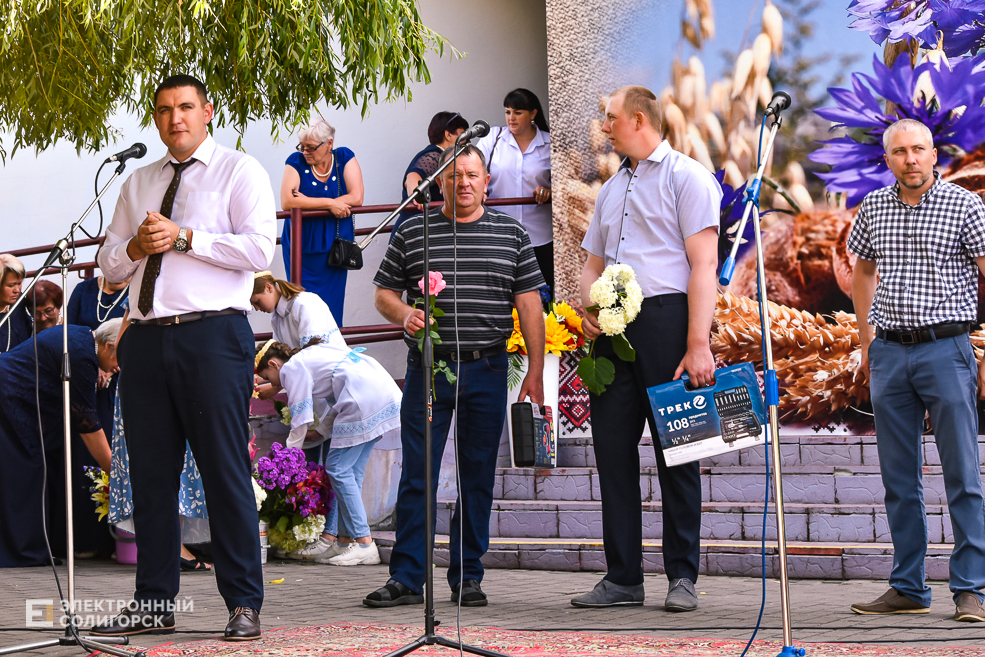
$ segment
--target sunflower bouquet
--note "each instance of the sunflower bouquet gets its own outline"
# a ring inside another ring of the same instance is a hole
[[[576,351],[585,345],[585,339],[582,330],[582,319],[570,305],[563,302],[551,302],[544,314],[546,339],[545,346],[545,354],[550,353],[560,356],[562,352]],[[511,389],[519,386],[522,376],[522,357],[528,353],[520,328],[518,313],[514,307],[513,313],[514,329],[506,345],[509,356],[508,383]]]
[[[91,494],[91,498],[96,504],[95,510],[100,521],[109,514],[109,474],[98,467],[85,466],[85,475],[94,483],[89,487]]]

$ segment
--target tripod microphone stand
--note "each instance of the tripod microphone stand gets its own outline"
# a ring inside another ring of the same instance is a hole
[[[506,657],[505,655],[448,639],[435,634],[433,568],[434,528],[435,521],[433,477],[434,470],[432,448],[432,404],[433,396],[431,375],[433,371],[433,345],[429,323],[429,310],[426,310],[422,355],[424,382],[424,401],[426,414],[424,426],[425,474],[425,623],[424,634],[409,644],[386,655],[386,657],[400,657],[425,646],[438,645],[486,657]],[[423,258],[424,280],[429,280],[429,221],[431,196],[430,187],[449,165],[454,166],[458,156],[464,150],[468,140],[456,144],[454,154],[432,174],[421,182],[404,204],[415,198],[421,198],[423,209]],[[430,285],[424,286],[425,308],[431,309]],[[367,244],[380,228],[362,243]],[[452,190],[452,204],[454,200],[455,190]],[[389,217],[380,227],[388,223]],[[488,133],[488,124],[484,131]]]
[[[773,468],[774,497],[780,570],[783,647],[778,657],[802,657],[806,651],[794,647],[791,630],[786,540],[781,470],[778,417],[779,392],[777,374],[774,366],[771,340],[770,317],[768,312],[765,268],[760,226],[759,197],[762,182],[778,129],[782,121],[780,114],[790,103],[790,96],[783,91],[775,93],[765,116],[774,115],[765,151],[760,161],[757,173],[746,189],[744,201],[745,207],[731,251],[722,268],[719,283],[725,287],[729,286],[735,267],[735,260],[745,227],[751,214],[753,222],[757,263],[758,299],[759,312],[762,323],[764,354],[765,401],[771,441]],[[764,116],[760,137],[761,144],[765,120]]]
[[[62,600],[62,609],[69,613],[69,622],[62,637],[4,648],[0,648],[0,655],[18,654],[28,650],[59,646],[79,646],[91,652],[98,651],[120,657],[144,657],[144,652],[134,653],[111,647],[115,645],[126,645],[130,640],[126,637],[83,637],[79,635],[75,608],[74,551],[71,424],[70,419],[70,394],[71,372],[68,347],[67,295],[62,293],[62,369],[63,417],[67,538],[66,542],[68,582],[68,595],[66,600]],[[49,267],[57,260],[61,271],[62,289],[66,290],[68,270],[75,260],[74,234],[115,180],[125,170],[125,162],[121,161],[112,176],[83,214],[72,226],[67,235],[56,243],[44,262],[0,324],[8,322]],[[42,490],[42,499],[46,492]]]

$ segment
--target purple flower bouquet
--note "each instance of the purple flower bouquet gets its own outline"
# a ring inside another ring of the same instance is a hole
[[[267,455],[259,459],[254,469],[254,476],[260,486],[268,492],[258,516],[269,524],[268,538],[272,545],[286,552],[294,551],[317,539],[324,528],[326,516],[334,494],[323,466],[306,462],[304,452],[298,448],[284,448],[280,443],[274,443]]]

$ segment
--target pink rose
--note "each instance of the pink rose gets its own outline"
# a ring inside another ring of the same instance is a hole
[[[429,274],[429,285],[430,289],[429,292],[431,296],[435,296],[441,292],[447,285],[443,278],[442,274],[439,272],[430,271]],[[419,282],[419,288],[424,292],[424,277]]]

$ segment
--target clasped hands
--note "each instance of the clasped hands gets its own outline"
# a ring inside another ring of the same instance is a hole
[[[351,215],[351,209],[349,205],[344,202],[334,198],[321,198],[317,199],[326,203],[327,207],[326,209],[338,218],[344,218]],[[296,189],[292,190],[292,195],[296,198],[310,198]]]
[[[169,219],[158,212],[147,211],[147,218],[138,226],[137,235],[130,242],[128,246],[128,253],[133,261],[151,255],[165,252],[171,249],[179,231],[179,226]]]

